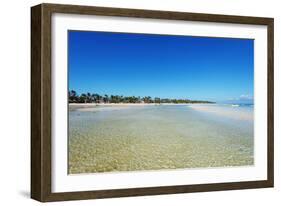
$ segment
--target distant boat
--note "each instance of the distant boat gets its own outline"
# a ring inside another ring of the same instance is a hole
[[[239,105],[237,104],[233,104],[230,106],[235,107],[239,107]]]

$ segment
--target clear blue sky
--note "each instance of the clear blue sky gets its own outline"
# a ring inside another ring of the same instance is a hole
[[[76,90],[79,94],[87,92],[112,95],[137,96],[147,96],[165,98],[185,98],[197,100],[208,100],[217,101],[251,99],[253,95],[254,55],[254,40],[244,39],[199,37],[182,36],[138,34],[100,32],[69,31],[68,36],[68,52],[69,90]]]

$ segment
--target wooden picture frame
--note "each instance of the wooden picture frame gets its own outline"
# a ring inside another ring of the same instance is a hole
[[[273,46],[274,22],[272,18],[220,15],[177,12],[144,10],[97,7],[69,5],[47,4],[41,4],[31,8],[31,198],[44,202],[103,198],[168,194],[228,190],[258,188],[273,187],[274,181],[274,145],[273,141],[274,129],[274,105]],[[52,97],[51,90],[51,46],[51,16],[55,13],[59,13],[85,15],[92,15],[122,17],[129,17],[152,19],[176,20],[200,22],[215,22],[239,24],[262,25],[267,26],[267,79],[268,91],[267,102],[268,106],[267,117],[267,179],[259,181],[230,182],[224,183],[187,185],[177,185],[154,187],[148,187],[128,189],[118,189],[87,191],[54,193],[51,189],[52,182],[51,141],[51,124],[52,118],[51,109],[51,101]]]

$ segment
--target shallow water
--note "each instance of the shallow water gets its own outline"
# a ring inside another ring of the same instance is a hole
[[[123,171],[150,170],[184,168],[218,167],[239,166],[253,165],[254,161],[253,155],[254,151],[253,126],[253,118],[243,118],[253,116],[253,108],[238,107],[234,108],[229,105],[210,105],[209,108],[198,109],[201,105],[152,105],[147,106],[95,106],[79,109],[70,109],[69,116],[69,174]]]

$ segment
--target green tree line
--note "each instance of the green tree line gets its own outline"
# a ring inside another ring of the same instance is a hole
[[[181,99],[176,99],[162,98],[162,99],[158,97],[153,98],[149,96],[142,97],[138,96],[132,96],[114,95],[110,95],[104,94],[106,95],[102,95],[95,93],[82,93],[80,96],[76,91],[72,90],[68,92],[68,102],[71,103],[158,103],[156,104],[165,103],[173,103],[177,104],[186,103],[213,103],[215,102],[199,100]]]

